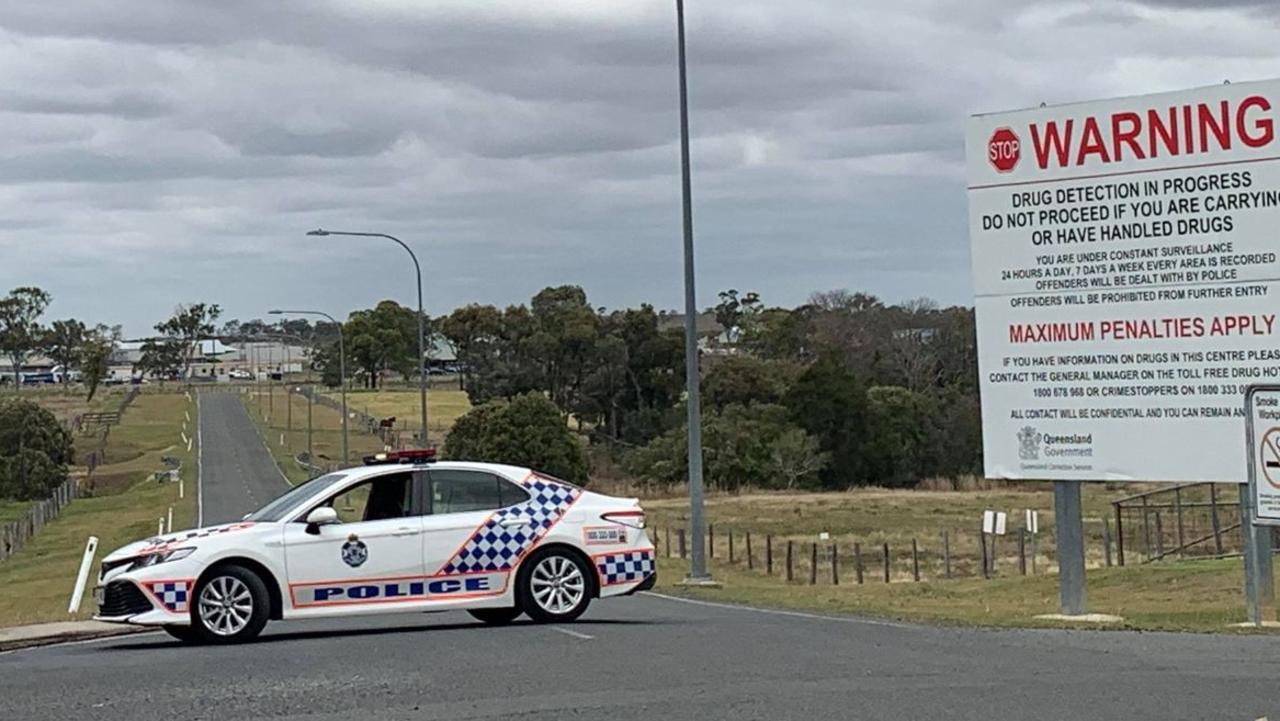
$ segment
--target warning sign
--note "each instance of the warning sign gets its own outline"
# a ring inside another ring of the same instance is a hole
[[[1248,442],[1251,456],[1249,484],[1255,510],[1255,521],[1262,524],[1280,525],[1280,386],[1256,386],[1251,389],[1246,400],[1248,420]]]

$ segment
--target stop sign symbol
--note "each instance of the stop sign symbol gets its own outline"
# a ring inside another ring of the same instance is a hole
[[[988,142],[988,160],[999,173],[1008,173],[1014,169],[1020,158],[1020,140],[1016,133],[1009,127],[1002,127],[995,130]]]

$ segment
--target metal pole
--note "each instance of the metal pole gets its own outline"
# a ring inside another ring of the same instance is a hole
[[[1083,538],[1083,528],[1081,494],[1081,483],[1069,481],[1054,481],[1056,535],[1059,572],[1060,600],[1063,614],[1073,616],[1087,614],[1087,605],[1085,579],[1085,552]]]
[[[307,233],[310,235],[321,236],[336,235],[362,237],[378,237],[390,240],[401,246],[410,255],[415,268],[417,283],[418,317],[417,326],[418,330],[419,380],[422,431],[420,436],[422,445],[427,446],[429,437],[428,428],[426,355],[425,338],[425,315],[424,310],[421,267],[415,253],[406,243],[392,235],[381,233],[333,231],[318,229]]]
[[[685,310],[685,362],[687,393],[688,463],[691,532],[693,536],[693,553],[688,581],[695,583],[706,583],[711,581],[703,554],[704,515],[699,363],[697,341],[697,309],[695,283],[688,111],[685,43],[684,0],[676,0],[678,60],[683,237]]]
[[[307,400],[308,400],[307,413],[307,441],[308,463],[313,456],[313,446],[312,442],[313,434],[313,412],[314,385],[308,387]]]
[[[1271,527],[1253,524],[1253,499],[1246,486],[1241,486],[1239,490],[1244,563],[1245,567],[1245,585],[1248,621],[1259,626],[1274,617],[1274,581],[1272,571],[1272,548]]]

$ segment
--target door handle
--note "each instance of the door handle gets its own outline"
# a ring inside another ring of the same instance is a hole
[[[500,520],[498,525],[502,527],[528,526],[532,523],[529,519],[521,517],[509,517]]]
[[[400,528],[393,532],[392,536],[408,536],[417,535],[421,532],[420,529]]]

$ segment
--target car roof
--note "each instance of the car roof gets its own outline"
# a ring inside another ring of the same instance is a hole
[[[488,472],[516,481],[521,481],[534,472],[526,467],[521,467],[503,464],[467,461],[434,461],[427,464],[393,464],[389,463],[361,466],[345,470],[341,472],[354,476],[362,477],[396,469],[406,469],[411,468],[427,470],[470,470]]]

